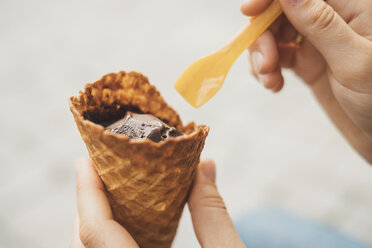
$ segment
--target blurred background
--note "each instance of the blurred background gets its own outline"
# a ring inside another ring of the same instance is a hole
[[[267,91],[250,75],[246,52],[239,58],[231,70],[221,91],[202,108],[195,110],[187,104],[173,88],[173,84],[182,71],[194,60],[215,50],[232,37],[247,20],[239,11],[241,1],[192,1],[170,0],[147,1],[127,0],[63,0],[0,0],[0,167],[0,247],[26,247],[30,248],[67,247],[70,241],[72,221],[76,210],[74,164],[75,158],[88,154],[69,111],[68,96],[77,95],[87,82],[94,82],[106,73],[135,70],[144,73],[158,88],[164,97],[180,114],[184,122],[191,121],[210,125],[211,130],[202,156],[215,159],[217,166],[217,184],[231,214],[235,219],[244,213],[266,207],[275,208],[322,223],[363,242],[372,244],[372,169],[351,148],[330,122],[309,91],[293,74],[286,72],[286,86],[280,94],[273,94]],[[174,247],[198,247],[187,208],[179,228]]]

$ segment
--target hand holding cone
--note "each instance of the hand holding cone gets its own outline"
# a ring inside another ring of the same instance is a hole
[[[146,77],[141,74],[133,72],[121,72],[107,75],[93,84],[87,84],[84,92],[80,92],[79,97],[70,97],[70,106],[76,123],[96,169],[105,186],[113,213],[115,219],[126,228],[140,246],[144,248],[170,247],[176,232],[179,220],[195,177],[196,170],[209,128],[202,125],[198,126],[193,123],[183,126],[178,114],[168,106],[154,86],[150,85]],[[104,131],[104,127],[98,123],[107,122],[124,114],[127,110],[151,114],[182,131],[185,135],[156,143],[149,140],[132,140],[125,136]]]

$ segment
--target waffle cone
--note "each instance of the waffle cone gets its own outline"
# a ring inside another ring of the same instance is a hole
[[[175,110],[168,106],[154,86],[150,85],[147,78],[141,74],[134,72],[120,72],[106,75],[96,82],[91,84],[87,84],[84,92],[80,92],[79,97],[70,97],[70,109],[96,169],[106,188],[114,217],[133,237],[142,248],[159,248],[170,247],[175,235],[180,218],[195,176],[197,166],[209,128],[203,125],[199,126],[193,123],[184,126]],[[112,133],[105,131],[103,126],[96,123],[105,123],[124,116],[127,110],[152,114],[172,126],[183,132],[185,135],[156,143],[149,140],[132,140],[125,136]]]

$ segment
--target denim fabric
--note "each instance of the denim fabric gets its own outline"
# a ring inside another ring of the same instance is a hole
[[[277,209],[262,209],[248,213],[235,221],[234,224],[241,238],[247,247],[248,248],[363,248],[372,247],[357,241],[331,228],[316,222],[302,218],[293,215]]]

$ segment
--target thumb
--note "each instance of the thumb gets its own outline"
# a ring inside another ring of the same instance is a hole
[[[215,182],[215,176],[216,174],[214,162],[210,160],[206,160],[200,164],[197,173],[195,183],[189,198],[188,204],[192,219],[195,232],[199,242],[202,247],[245,247],[238,235],[228,214],[224,203],[216,188]]]
[[[294,27],[312,43],[320,52],[331,66],[337,66],[340,62],[340,60],[346,61],[353,56],[353,52],[357,47],[355,44],[358,39],[358,35],[353,31],[336,11],[328,4],[323,0],[279,0],[285,13],[285,14]]]

